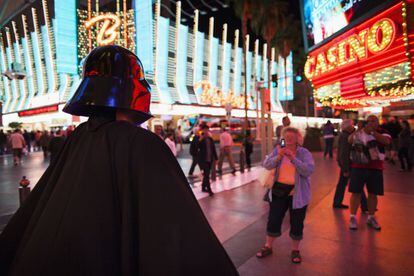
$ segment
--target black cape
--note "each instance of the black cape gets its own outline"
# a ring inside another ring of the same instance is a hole
[[[49,166],[26,201],[12,218],[0,236],[0,275],[100,275],[212,275],[238,275],[237,271],[210,226],[196,200],[178,163],[165,142],[150,132],[129,123],[100,118],[92,119],[78,127],[66,142],[56,161]]]

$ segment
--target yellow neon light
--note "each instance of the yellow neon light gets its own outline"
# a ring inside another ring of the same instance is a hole
[[[103,21],[103,24],[97,36],[97,43],[101,46],[110,44],[116,40],[119,35],[119,31],[118,29],[121,24],[121,21],[119,17],[113,14],[103,14],[92,18],[86,22],[85,21],[85,26],[88,30],[89,29],[95,24],[100,21]]]

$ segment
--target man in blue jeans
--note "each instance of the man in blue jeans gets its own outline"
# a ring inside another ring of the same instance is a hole
[[[357,162],[353,160],[351,163],[351,170],[349,190],[352,193],[350,201],[350,219],[349,228],[352,230],[357,230],[358,226],[356,217],[356,213],[359,205],[364,187],[366,185],[368,192],[368,212],[369,214],[367,222],[368,226],[378,231],[381,230],[381,225],[376,221],[375,214],[378,202],[377,195],[384,195],[383,174],[385,154],[385,147],[391,143],[391,136],[384,130],[379,127],[379,122],[377,117],[372,115],[367,118],[367,125],[360,131],[355,132],[349,136],[349,143],[356,145],[362,146],[364,155],[367,155],[367,162]]]

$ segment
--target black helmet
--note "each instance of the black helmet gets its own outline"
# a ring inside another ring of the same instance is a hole
[[[88,117],[120,109],[129,111],[137,123],[142,123],[152,117],[150,113],[151,87],[145,79],[143,67],[138,57],[130,51],[122,47],[114,45],[108,45],[93,49],[86,58],[83,68],[83,78],[73,97],[67,103],[63,111],[69,114]]]

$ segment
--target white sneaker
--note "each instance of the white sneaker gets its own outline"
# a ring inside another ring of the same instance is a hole
[[[370,217],[372,218],[368,218],[367,223],[368,226],[378,231],[382,230],[381,229],[381,227],[375,218],[376,217]]]
[[[350,219],[349,228],[351,230],[356,230],[358,229],[357,222],[356,218],[355,217],[351,217]]]

